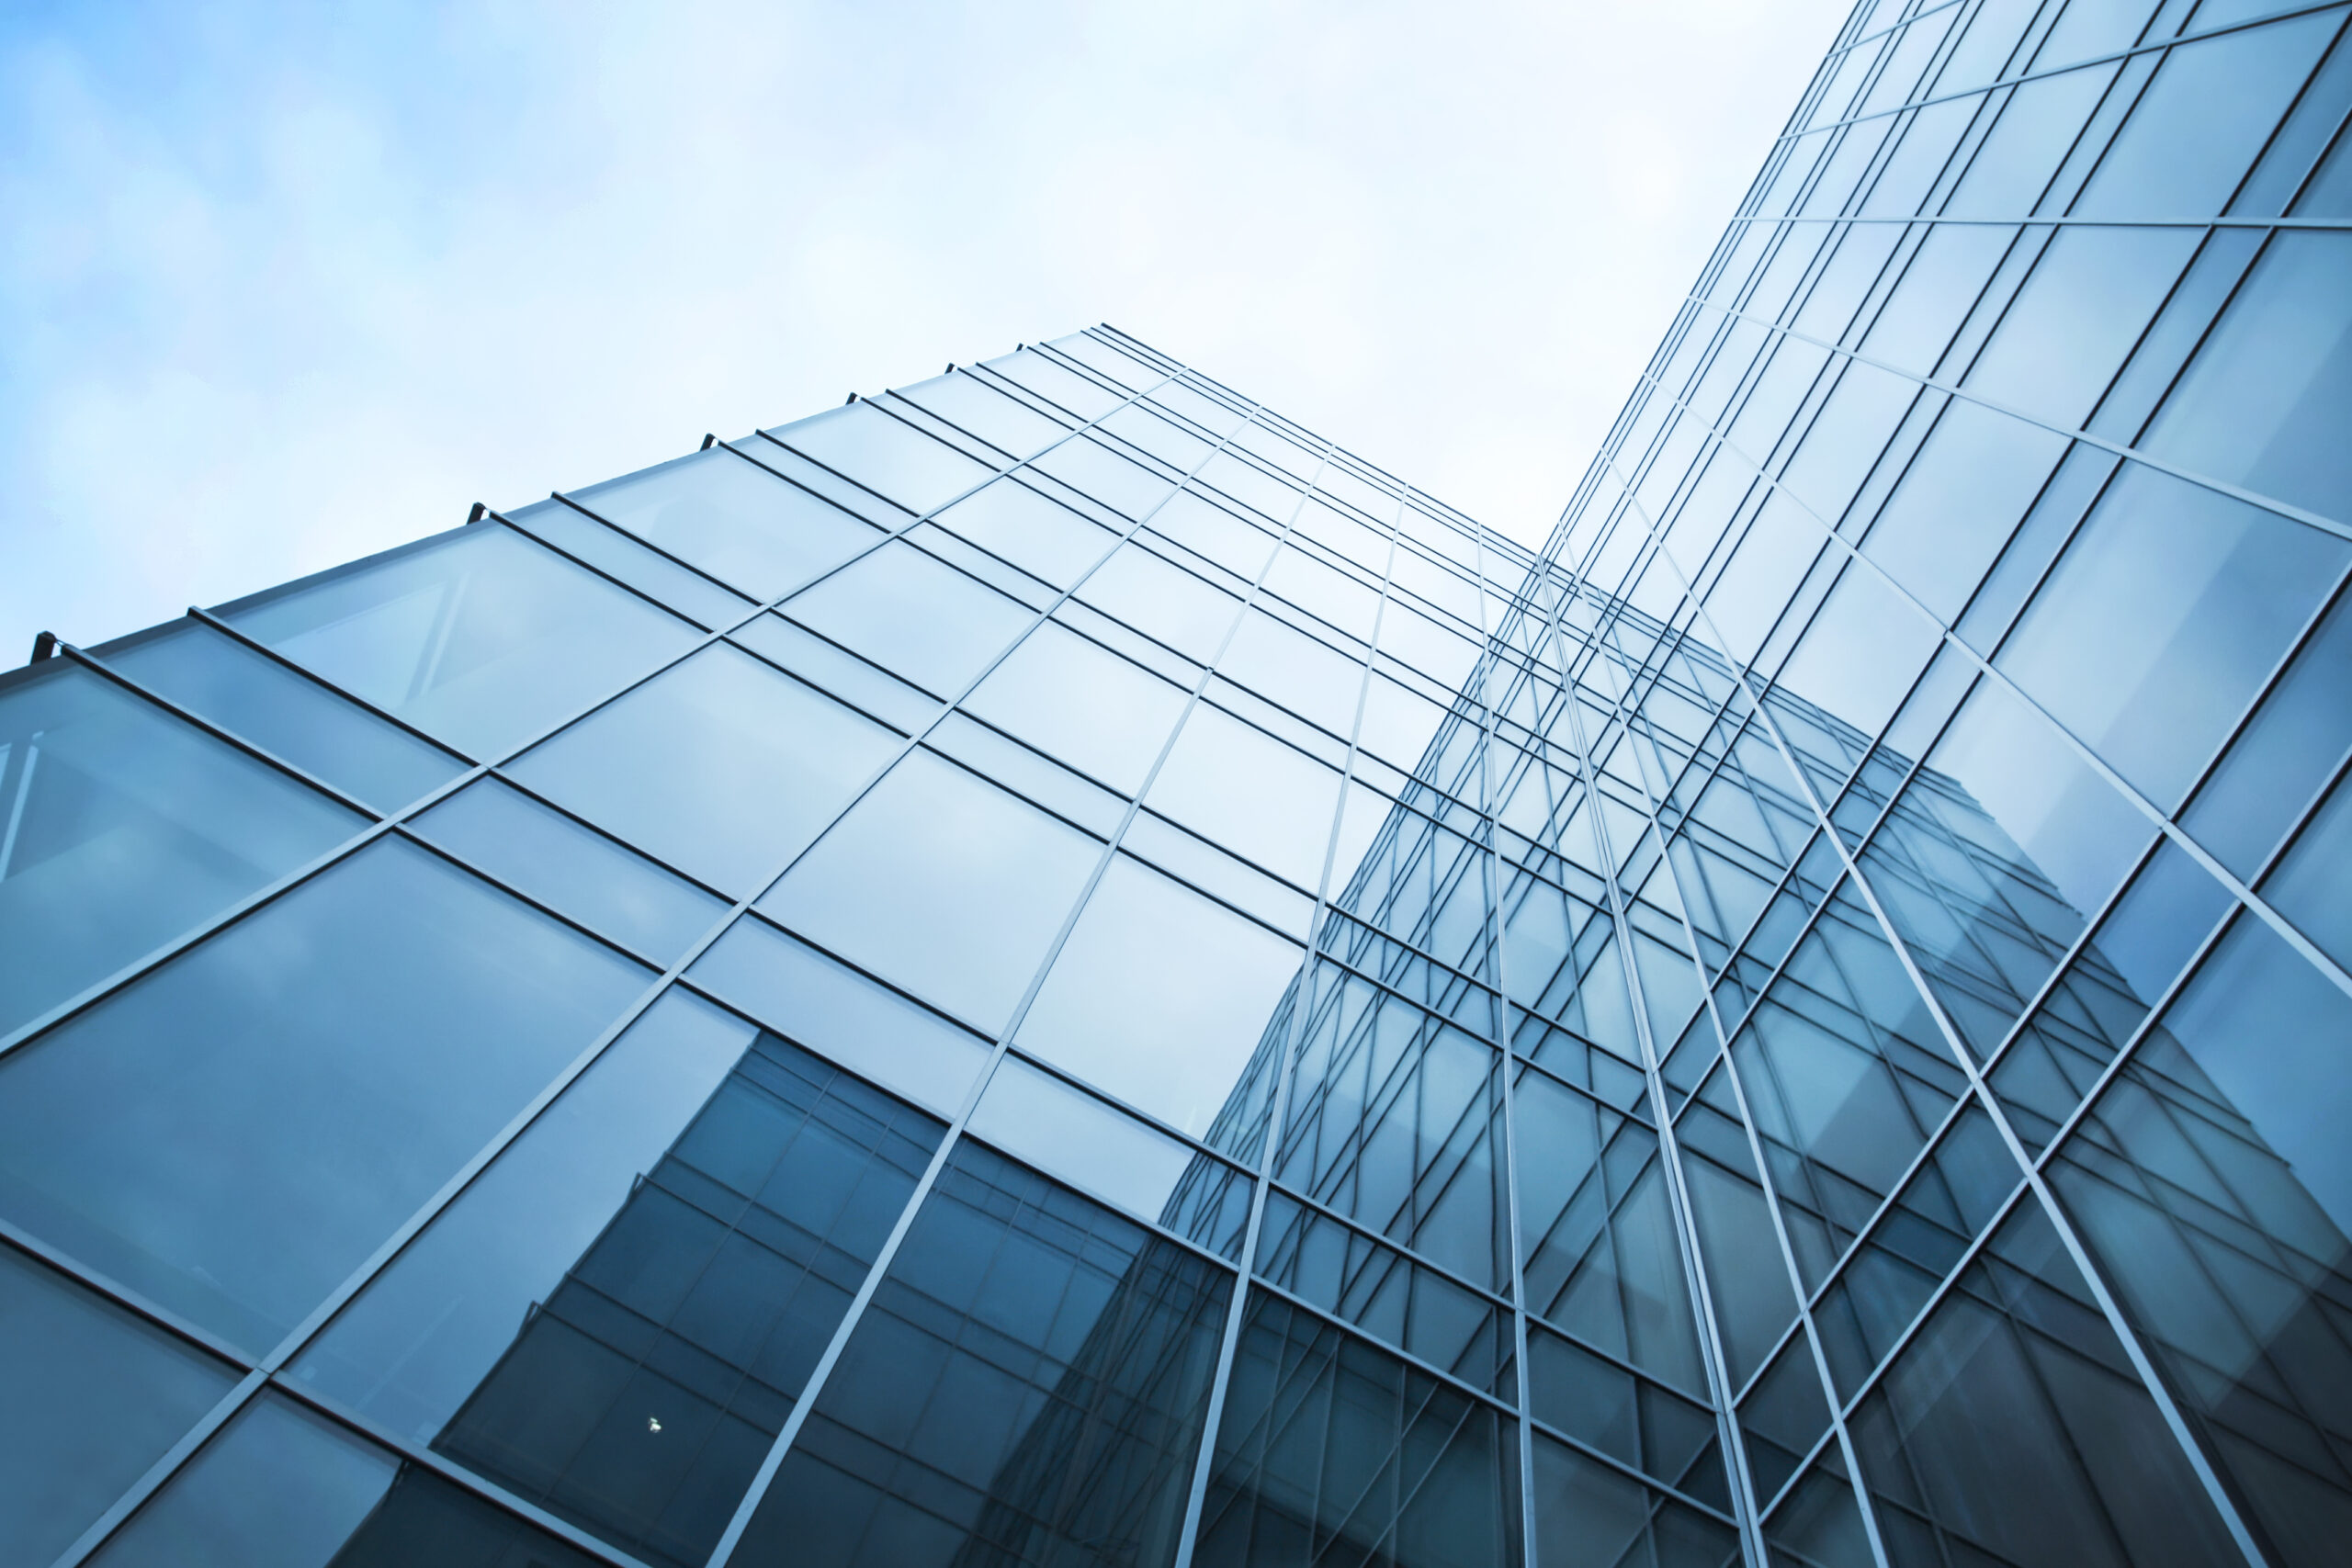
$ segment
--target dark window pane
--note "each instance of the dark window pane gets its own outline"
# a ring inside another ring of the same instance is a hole
[[[387,813],[407,805],[462,772],[460,760],[341,698],[208,626],[191,620],[107,651],[107,661],[151,689],[378,809]]]
[[[0,692],[0,1031],[18,1027],[347,838],[363,819],[327,797],[72,663],[61,660]]]
[[[209,1409],[237,1379],[232,1370],[6,1246],[0,1246],[0,1406],[13,1415],[0,1430],[0,1562],[32,1564],[51,1562]]]
[[[1140,1568],[1171,1562],[1231,1285],[1225,1271],[978,1145],[963,1144],[925,1204],[741,1542],[737,1562],[944,1568],[984,1555],[1015,1561]]]
[[[380,842],[0,1061],[0,1213],[132,1287],[255,1352],[269,1349],[591,1041],[651,976],[413,845]]]

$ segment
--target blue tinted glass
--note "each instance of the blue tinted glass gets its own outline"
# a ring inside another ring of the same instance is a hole
[[[709,648],[535,750],[514,767],[514,775],[548,797],[723,892],[744,897],[757,892],[846,802],[899,745],[898,737],[729,646]]]
[[[635,475],[573,492],[578,504],[763,602],[773,600],[884,537],[876,528],[724,448],[715,448]]]
[[[651,976],[415,846],[390,840],[373,846],[0,1061],[0,1213],[138,1291],[256,1352],[273,1346],[605,1028]]]
[[[1023,1023],[1018,1039],[1024,1047],[1191,1134],[1203,1134],[1222,1111],[1300,967],[1298,948],[1123,855],[1116,858],[1090,898]]]
[[[341,698],[202,623],[190,621],[107,651],[107,662],[199,716],[232,731],[380,811],[395,811],[453,778],[464,765],[450,754]]]
[[[16,1417],[0,1429],[0,1561],[42,1564],[52,1561],[210,1408],[236,1380],[232,1370],[10,1248],[0,1246],[0,1398]]]
[[[870,403],[859,402],[772,430],[774,438],[917,513],[929,513],[988,479],[991,470]]]
[[[894,395],[907,400],[1014,457],[1027,457],[1066,432],[1064,425],[988,384],[971,372],[958,371],[896,389]]]
[[[1339,775],[1300,752],[1204,703],[1186,721],[1147,797],[1152,807],[1310,891],[1318,885],[1326,857],[1338,795]]]
[[[1036,627],[982,682],[965,705],[968,711],[1093,777],[1131,794],[1141,787],[1185,704],[1184,691],[1057,624]]]
[[[1160,1568],[1172,1562],[1230,1290],[1227,1271],[976,1145],[963,1143],[922,1210],[743,1539],[738,1561],[896,1565],[993,1557],[1011,1541],[1028,1561]]]
[[[70,662],[59,660],[0,691],[0,1031],[17,1027],[322,852],[357,829],[364,819],[329,798]]]
[[[745,596],[646,546],[626,533],[559,500],[550,499],[503,514],[510,525],[649,594],[708,628],[720,629],[732,626],[755,607]]]
[[[2193,252],[2199,238],[2193,231],[2084,227],[2065,230],[2043,251],[1995,336],[1965,377],[1969,389],[2066,429],[2083,424]]]
[[[899,764],[761,902],[761,908],[814,941],[956,1014],[990,1030],[1001,1027],[1023,993],[1101,853],[1098,842],[943,759],[920,750]]]
[[[1034,618],[1029,609],[912,546],[898,542],[857,562],[792,600],[785,608],[790,618],[945,699],[957,695]]]
[[[258,641],[481,761],[498,757],[691,644],[695,634],[687,624],[500,525],[476,525],[453,536],[224,609],[223,615]]]
[[[678,957],[726,911],[726,903],[618,843],[547,807],[495,778],[485,778],[424,815],[415,824],[417,834],[648,958],[665,964]]]

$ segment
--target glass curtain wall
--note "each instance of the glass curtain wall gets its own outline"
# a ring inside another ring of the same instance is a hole
[[[1865,5],[1852,17],[1540,556],[1112,328],[1095,329],[739,439],[0,679],[0,1562],[1167,1564],[2327,1563],[2352,1532],[2346,849],[2352,364],[2346,9],[1958,3]]]

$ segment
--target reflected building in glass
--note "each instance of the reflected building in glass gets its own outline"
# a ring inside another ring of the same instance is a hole
[[[1543,551],[1534,553],[1128,335],[1095,328],[511,512],[0,680],[0,1564],[1466,1565],[2332,1564],[2352,1539],[2352,165],[2347,8],[1897,1],[1851,17]]]

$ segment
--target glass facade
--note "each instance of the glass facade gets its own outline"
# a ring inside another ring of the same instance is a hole
[[[1094,329],[742,438],[0,679],[0,1564],[2329,1564],[2352,1542],[2352,52],[2345,6],[1867,0],[1849,20],[1543,551],[1529,550],[1114,328]]]

